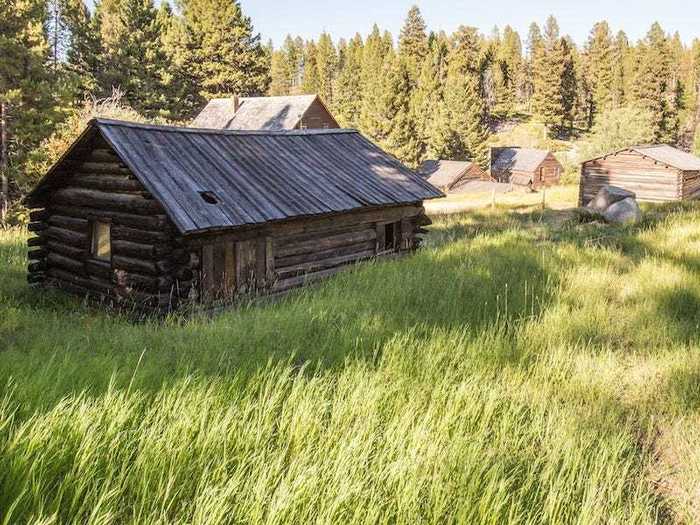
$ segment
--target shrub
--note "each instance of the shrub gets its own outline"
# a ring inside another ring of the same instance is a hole
[[[601,114],[593,127],[588,139],[584,141],[579,149],[579,158],[581,162],[598,156],[611,151],[638,144],[650,143],[654,141],[652,114],[646,110],[634,107],[621,107]]]
[[[30,153],[24,174],[17,182],[22,193],[28,192],[46,172],[53,163],[60,157],[82,132],[90,120],[94,118],[107,118],[145,123],[147,119],[125,104],[123,100],[123,94],[116,88],[110,97],[103,99],[87,98],[84,104],[59,125],[54,133],[40,144],[35,150]]]

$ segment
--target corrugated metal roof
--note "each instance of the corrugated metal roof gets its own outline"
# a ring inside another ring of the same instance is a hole
[[[466,174],[473,165],[473,163],[469,161],[437,160],[426,160],[420,166],[418,172],[425,177],[428,182],[439,188],[449,187]]]
[[[691,171],[700,170],[700,158],[677,148],[664,144],[653,145],[635,146],[630,149],[664,164],[671,166],[684,171]]]
[[[306,111],[316,102],[322,105],[316,95],[301,95],[297,96],[241,97],[236,104],[236,98],[212,99],[193,121],[190,127],[201,128],[241,130],[291,130],[296,128]]]
[[[511,171],[535,171],[551,152],[547,150],[513,147],[496,147],[491,149],[491,167],[492,171],[504,172]]]
[[[231,228],[299,217],[345,212],[365,207],[380,207],[411,203],[443,196],[441,192],[354,130],[305,130],[285,132],[210,130],[156,126],[100,119],[91,121],[89,127],[99,130],[126,165],[163,206],[170,217],[182,233]],[[56,164],[26,200],[32,202],[58,168]],[[203,191],[211,194],[218,203],[210,205],[202,196]],[[91,136],[85,131],[83,138]],[[71,148],[77,148],[79,140]]]

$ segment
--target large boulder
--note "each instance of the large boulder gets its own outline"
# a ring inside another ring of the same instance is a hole
[[[642,219],[642,214],[639,206],[634,198],[628,198],[616,202],[609,206],[603,213],[603,216],[607,223],[630,224],[638,223]]]
[[[635,199],[636,195],[632,192],[618,187],[606,185],[600,189],[596,195],[587,205],[587,207],[597,213],[604,213],[610,206],[627,198]]]

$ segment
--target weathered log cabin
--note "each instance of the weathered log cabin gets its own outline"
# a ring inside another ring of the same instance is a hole
[[[139,309],[169,311],[184,302],[229,301],[242,294],[265,294],[282,292],[336,272],[346,265],[365,259],[410,253],[420,245],[420,236],[429,222],[421,202],[443,194],[354,130],[309,130],[282,132],[208,130],[159,126],[94,119],[24,201],[31,210],[28,280],[31,284],[57,287],[117,305],[133,305]]]
[[[435,160],[425,160],[417,171],[431,184],[445,193],[459,193],[469,181],[488,179],[485,172],[476,163],[469,161]]]
[[[498,182],[509,183],[513,185],[534,190],[559,184],[560,179],[563,168],[552,152],[547,150],[513,147],[493,147],[490,151],[490,168],[489,172],[492,179]]]
[[[337,122],[318,95],[299,95],[295,96],[243,97],[235,97],[212,99],[207,104],[191,123],[190,127],[201,128],[241,130],[282,130],[305,129],[336,129],[340,127]]]
[[[631,191],[636,195],[637,200],[653,202],[672,201],[700,198],[700,158],[668,145],[644,145],[629,147],[583,162],[581,168],[579,199],[581,205],[587,204],[604,185],[611,185]]]

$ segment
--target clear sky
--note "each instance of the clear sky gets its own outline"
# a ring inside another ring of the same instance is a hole
[[[595,21],[607,19],[614,33],[623,28],[632,42],[642,38],[654,21],[659,21],[667,32],[679,32],[684,42],[689,43],[695,38],[700,38],[700,0],[587,0],[567,1],[541,0],[454,0],[447,2],[423,0],[296,0],[287,1],[271,0],[240,0],[245,13],[252,18],[255,29],[266,42],[270,38],[277,47],[288,33],[314,39],[323,30],[329,31],[334,39],[353,36],[356,31],[365,36],[375,22],[383,29],[388,29],[396,38],[409,8],[414,4],[418,5],[430,30],[444,30],[450,33],[460,25],[474,26],[487,35],[495,25],[502,27],[509,24],[519,32],[522,39],[526,38],[528,25],[533,21],[543,24],[548,14],[553,14],[558,20],[563,34],[570,34],[579,45],[584,42]]]

